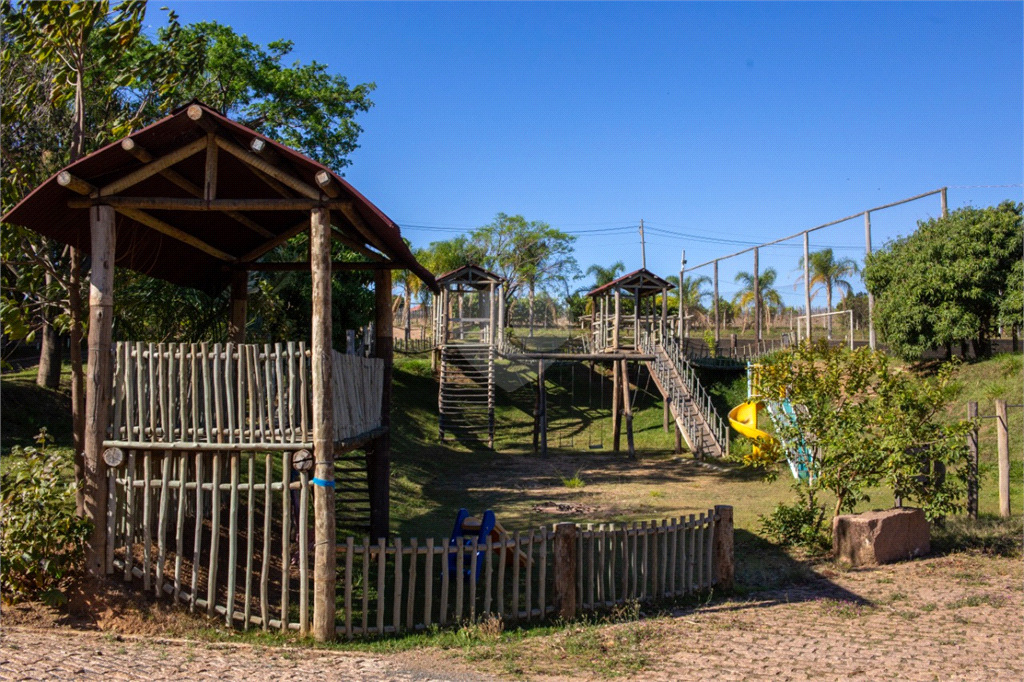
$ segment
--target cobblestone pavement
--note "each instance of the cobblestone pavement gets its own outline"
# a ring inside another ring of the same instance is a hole
[[[245,644],[220,644],[153,638],[128,638],[81,631],[5,628],[0,635],[0,681],[32,681],[98,680],[109,681],[215,680],[255,682],[314,680],[318,682],[338,681],[353,682],[461,682],[482,677],[449,676],[398,667],[390,658],[343,652],[294,648],[263,647]]]
[[[648,640],[636,648],[649,660],[639,667],[619,659],[620,669],[607,667],[615,650],[599,648],[584,656],[568,647],[569,630],[497,644],[487,657],[456,649],[425,648],[385,655],[226,643],[211,643],[75,631],[67,628],[31,629],[6,626],[0,634],[0,680],[229,680],[264,682],[272,680],[442,682],[494,679],[589,680],[612,676],[648,682],[687,680],[824,680],[869,682],[876,680],[946,680],[983,681],[1024,680],[1024,567],[1019,559],[995,559],[956,555],[830,575],[803,585],[718,602],[650,620],[604,627],[602,639],[618,628],[640,627]]]

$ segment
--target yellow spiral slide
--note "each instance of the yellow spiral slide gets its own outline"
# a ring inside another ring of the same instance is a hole
[[[775,441],[773,436],[757,428],[757,413],[765,408],[763,402],[755,400],[747,400],[729,411],[728,417],[731,425],[737,432],[753,441],[753,454],[758,455],[761,451],[758,443],[767,444]]]

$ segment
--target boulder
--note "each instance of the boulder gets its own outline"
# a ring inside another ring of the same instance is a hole
[[[833,519],[833,547],[836,558],[856,566],[887,563],[909,559],[927,554],[930,550],[930,526],[922,510],[914,508],[895,508],[887,510],[879,510],[850,515],[839,515]]]

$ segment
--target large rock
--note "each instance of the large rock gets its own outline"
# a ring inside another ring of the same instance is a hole
[[[913,508],[895,508],[889,510],[868,512],[852,515],[841,515],[833,518],[833,547],[836,558],[856,566],[887,563],[909,559],[927,554],[930,550],[930,526],[922,510]]]

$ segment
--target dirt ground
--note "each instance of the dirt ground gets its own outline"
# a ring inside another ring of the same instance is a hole
[[[535,636],[500,635],[492,640],[468,638],[466,646],[429,646],[392,654],[372,654],[117,635],[97,631],[120,621],[112,616],[84,631],[63,625],[39,628],[45,621],[6,611],[0,638],[0,680],[111,679],[234,679],[256,682],[287,677],[294,680],[595,680],[611,678],[645,680],[1024,680],[1024,592],[1021,560],[956,554],[868,569],[841,572],[818,569],[821,576],[804,584],[680,609],[668,614],[609,625],[571,625]],[[142,618],[160,628],[159,614]]]

